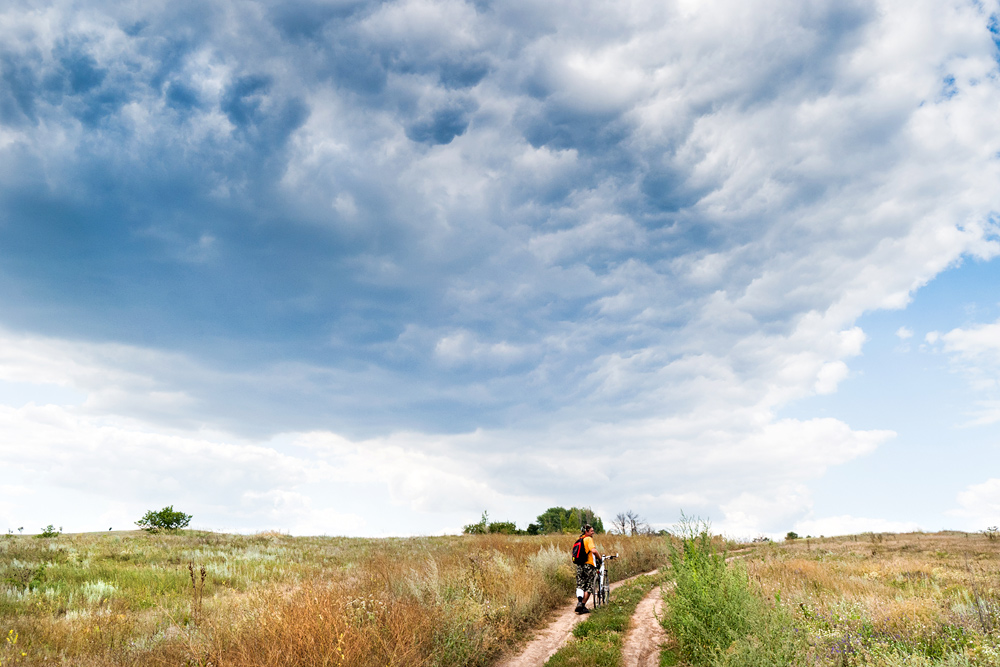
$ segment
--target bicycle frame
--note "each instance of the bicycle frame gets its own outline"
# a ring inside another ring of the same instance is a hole
[[[608,603],[609,598],[610,588],[607,571],[607,561],[617,558],[618,554],[603,557],[599,565],[595,576],[594,597],[594,602],[595,608]]]

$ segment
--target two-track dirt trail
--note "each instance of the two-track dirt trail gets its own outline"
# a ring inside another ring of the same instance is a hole
[[[569,598],[566,603],[565,608],[559,612],[549,625],[538,633],[520,654],[499,663],[497,667],[540,667],[565,644],[572,634],[573,627],[587,616],[577,615],[574,610],[575,598]],[[634,578],[640,575],[611,584],[611,590]],[[656,574],[659,570],[654,570],[643,574],[650,575]]]
[[[623,644],[623,667],[658,667],[661,647],[666,640],[666,634],[659,621],[663,612],[663,589],[657,586],[640,602],[632,618],[631,625]],[[540,667],[566,643],[572,634],[573,627],[586,617],[575,614],[573,600],[568,598],[565,608],[559,612],[549,625],[538,633],[521,653],[499,663],[496,667]],[[656,574],[660,570],[654,570],[611,584],[611,590],[636,577]],[[743,548],[726,557],[726,563],[753,549]]]

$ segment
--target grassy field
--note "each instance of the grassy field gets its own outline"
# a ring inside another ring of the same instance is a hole
[[[0,665],[68,664],[75,665],[309,665],[486,665],[513,648],[555,605],[563,603],[575,587],[568,551],[575,536],[526,537],[494,535],[396,539],[302,538],[273,533],[244,536],[185,531],[178,535],[141,533],[66,535],[43,539],[11,535],[0,538]],[[667,560],[667,542],[664,538],[599,536],[600,547],[623,556],[612,564],[613,581],[660,566]]]
[[[272,533],[244,536],[186,531],[177,535],[140,533],[65,535],[45,539],[17,536],[0,537],[0,665],[116,665],[291,666],[488,665],[517,648],[553,607],[564,603],[575,587],[568,552],[574,536],[525,537],[493,535],[398,539],[301,538]],[[673,561],[675,584],[664,621],[673,639],[663,664],[711,665],[922,666],[963,667],[1000,666],[1000,541],[981,533],[863,535],[755,545],[726,564],[723,553],[737,545],[690,535],[687,544],[656,537],[599,536],[600,548],[623,555],[611,564],[615,581]],[[598,629],[563,656],[567,664],[614,664],[625,620],[614,616],[619,627]],[[599,625],[596,618],[581,626],[580,633]]]
[[[759,546],[750,553],[721,567],[721,555],[690,541],[694,552],[677,565],[677,591],[668,598],[667,628],[674,640],[664,657],[664,664],[719,665],[818,665],[836,667],[868,665],[880,667],[913,666],[971,667],[1000,666],[1000,541],[984,534],[946,533],[872,534],[820,539],[805,539]]]

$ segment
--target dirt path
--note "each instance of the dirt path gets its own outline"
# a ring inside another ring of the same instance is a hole
[[[496,667],[540,667],[563,646],[572,634],[573,627],[587,615],[577,615],[574,610],[575,598],[568,598],[564,609],[559,610],[554,618],[547,627],[540,631],[521,653],[499,663]],[[622,584],[641,575],[637,575],[610,585],[612,591]],[[655,570],[644,574],[652,575],[659,571]]]
[[[656,587],[639,603],[632,618],[630,629],[623,644],[623,667],[655,667],[659,666],[661,646],[666,640],[666,634],[658,619],[662,617],[663,593],[661,587]]]
[[[623,646],[624,667],[656,667],[659,663],[660,647],[666,640],[666,634],[656,617],[662,617],[663,600],[661,587],[657,587],[640,602],[632,619],[632,624]],[[499,663],[495,667],[540,667],[565,644],[572,635],[573,627],[585,617],[575,614],[572,598],[568,598],[564,609],[557,611],[552,621],[536,635],[520,654],[510,657]],[[612,584],[611,590],[630,580],[644,575],[640,574]],[[655,575],[659,570],[655,570],[642,574]],[[740,556],[729,555],[727,562]],[[740,549],[736,554],[753,549]]]

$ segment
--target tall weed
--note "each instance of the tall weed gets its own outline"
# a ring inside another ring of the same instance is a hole
[[[680,536],[680,548],[672,548],[670,557],[675,579],[675,588],[668,601],[664,625],[678,644],[682,656],[691,664],[733,667],[772,667],[796,664],[804,653],[804,648],[791,626],[789,615],[779,606],[771,607],[751,585],[745,569],[739,561],[727,565],[724,554],[716,553],[707,529],[695,525]]]

